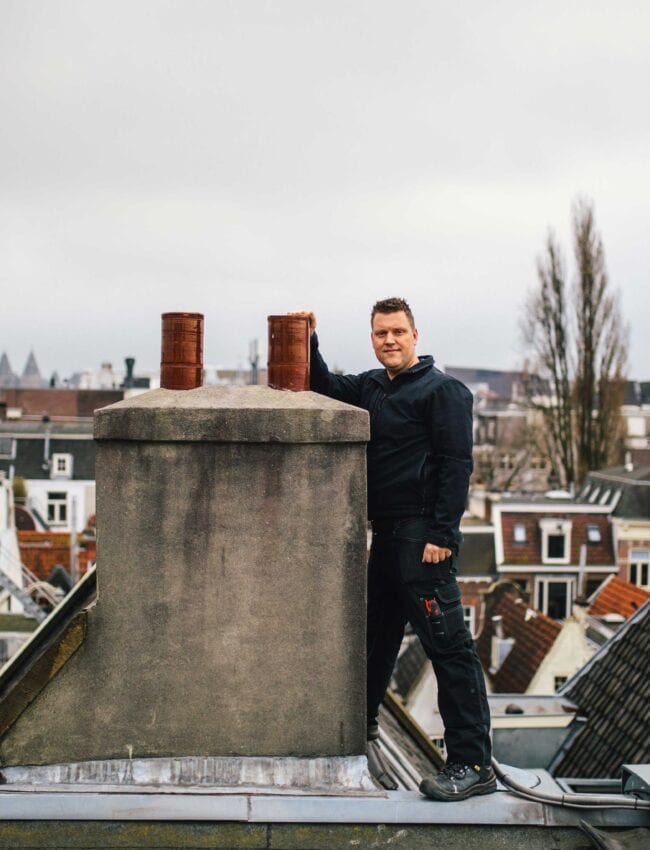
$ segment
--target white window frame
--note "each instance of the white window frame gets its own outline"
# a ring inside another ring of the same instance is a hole
[[[476,611],[474,605],[463,605],[463,615],[464,621],[473,638],[475,635],[475,619]]]
[[[47,521],[49,526],[56,527],[67,526],[69,514],[68,507],[68,493],[64,491],[47,491]],[[50,508],[52,508],[52,516],[55,518],[51,518]],[[64,498],[53,498],[56,496],[61,496]]]
[[[68,453],[53,453],[51,457],[50,470],[50,479],[69,479],[72,477],[73,463],[73,455]]]
[[[629,581],[636,586],[646,589],[650,589],[650,549],[645,549],[635,548],[630,550],[629,559]],[[643,573],[645,572],[646,583],[643,582]]]
[[[573,601],[575,597],[575,577],[557,575],[548,575],[535,577],[535,588],[534,593],[535,605],[544,613],[548,616],[552,616],[548,613],[548,587],[551,583],[556,584],[563,583],[567,585],[567,591],[565,613],[563,619],[571,615]],[[540,587],[542,590],[542,596],[541,605],[539,605],[539,599]]]
[[[566,519],[544,518],[539,520],[539,525],[542,535],[542,545],[541,558],[543,564],[552,564],[567,565],[570,563],[571,551],[571,541],[572,521]],[[549,556],[548,551],[549,538],[553,536],[564,536],[564,556],[560,558],[554,558]]]

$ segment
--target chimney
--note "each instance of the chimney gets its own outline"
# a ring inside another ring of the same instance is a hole
[[[162,338],[160,384],[161,388],[176,390],[188,390],[200,387],[203,383],[203,339],[204,315],[199,313],[179,312],[162,313]]]
[[[124,382],[124,388],[132,389],[134,385],[134,370],[135,358],[131,357],[126,357],[125,362],[126,372]]]
[[[368,433],[368,413],[310,392],[287,393],[260,386],[208,386],[189,391],[153,390],[95,411],[98,558],[96,606],[76,616],[78,646],[64,665],[0,739],[0,755],[5,775],[31,776],[30,781],[114,782],[203,785],[370,788],[366,757],[365,675],[366,525],[365,450]]]
[[[289,315],[268,316],[268,385],[277,389],[300,391],[309,390],[310,376],[310,327],[308,318]]]

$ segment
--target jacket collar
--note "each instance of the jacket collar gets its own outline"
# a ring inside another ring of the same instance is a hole
[[[408,369],[398,375],[392,380],[389,378],[385,369],[377,370],[371,376],[380,383],[384,387],[391,386],[408,381],[415,380],[433,368],[434,362],[434,358],[430,355],[425,355],[418,358],[418,362]]]

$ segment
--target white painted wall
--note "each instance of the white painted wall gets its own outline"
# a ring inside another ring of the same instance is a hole
[[[67,520],[65,524],[59,525],[51,525],[51,531],[70,531],[73,508],[72,500],[76,498],[76,521],[74,530],[81,532],[86,526],[88,517],[95,512],[95,482],[87,480],[45,479],[28,479],[26,483],[27,489],[27,507],[36,509],[46,522],[48,518],[48,492],[65,492],[67,500]]]
[[[20,554],[15,527],[13,493],[10,481],[3,478],[0,482],[0,569],[17,585],[23,588]],[[23,613],[23,607],[20,601],[0,588],[0,613]]]
[[[583,666],[592,656],[594,651],[587,642],[584,625],[580,620],[573,616],[566,619],[559,634],[550,650],[540,665],[527,690],[526,694],[545,695],[555,694],[555,677],[564,677],[569,678]]]

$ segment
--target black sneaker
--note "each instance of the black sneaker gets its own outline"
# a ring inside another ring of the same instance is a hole
[[[378,719],[369,719],[367,722],[367,741],[372,741],[378,739],[380,735]]]
[[[482,767],[474,765],[456,764],[447,764],[438,776],[428,778],[423,780],[419,787],[420,792],[429,798],[442,801],[451,801],[462,800],[475,795],[489,794],[496,791],[496,776],[491,766]]]

